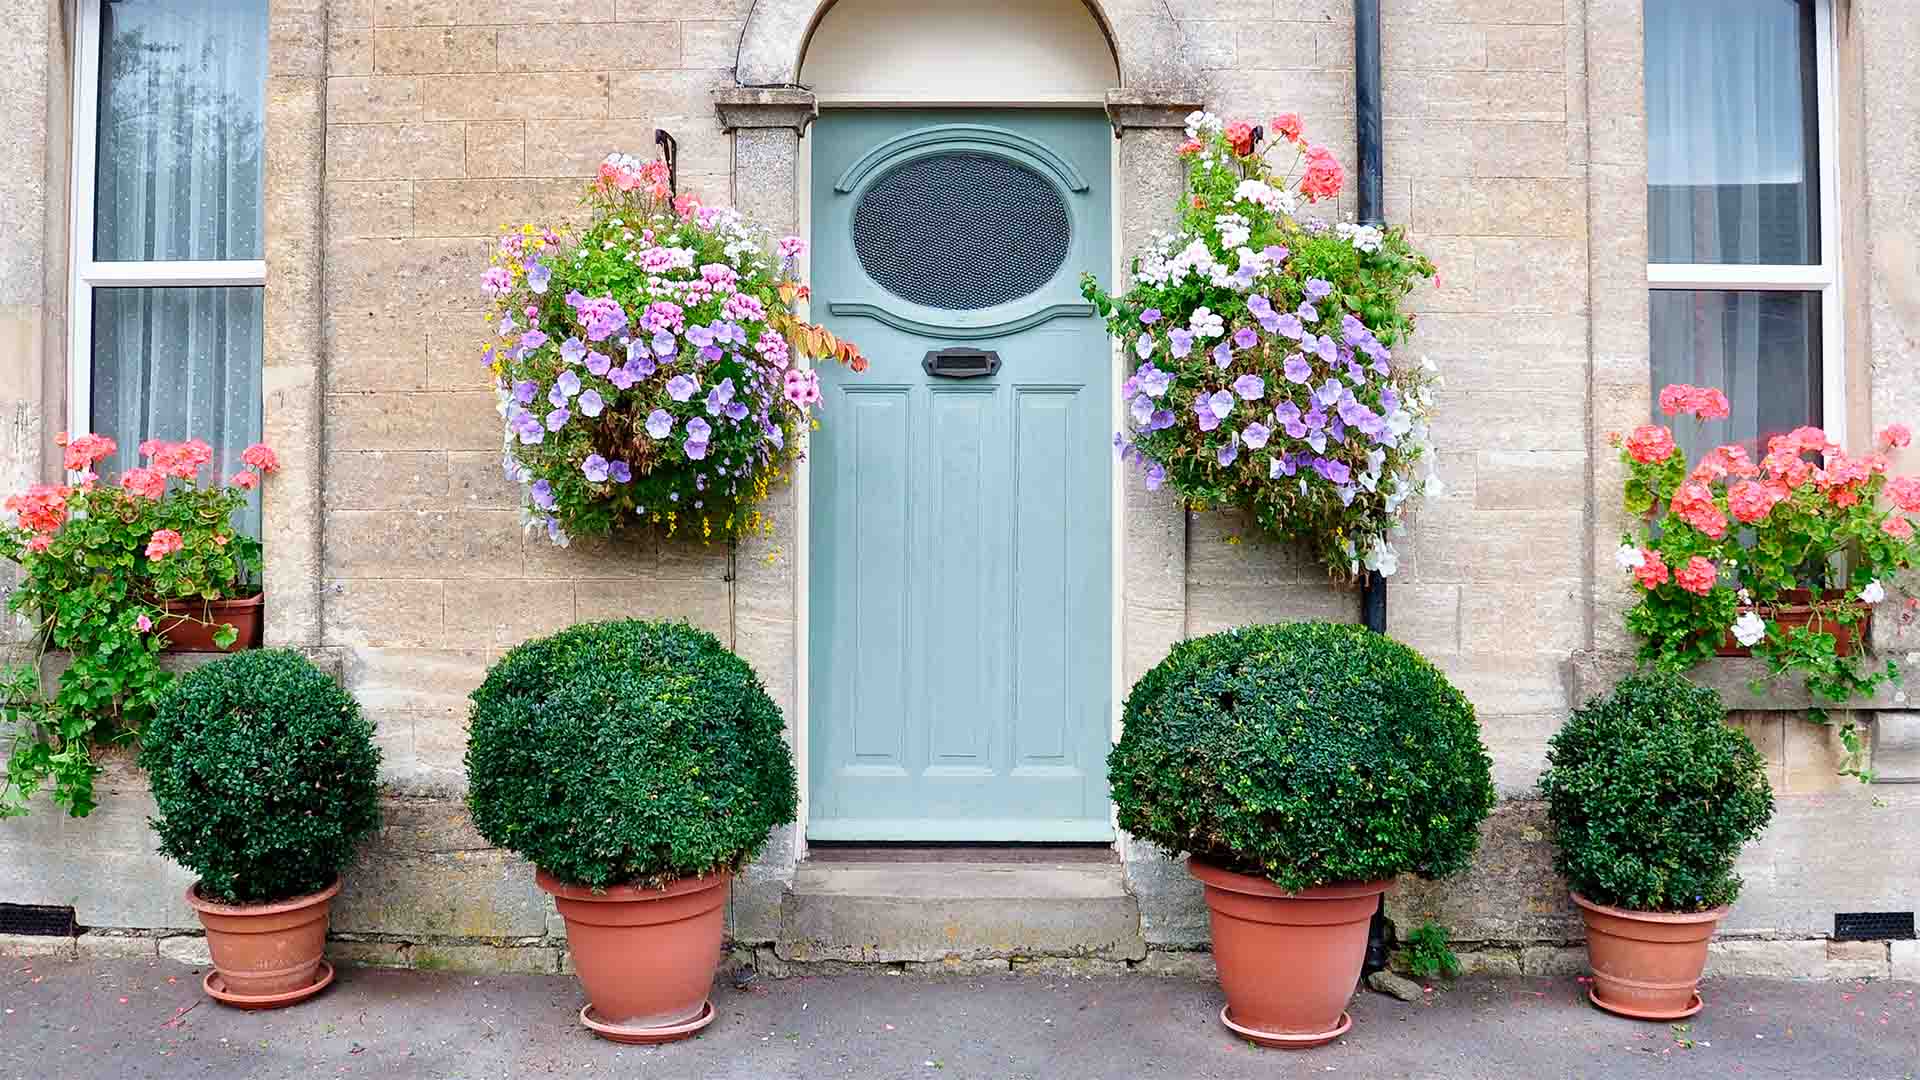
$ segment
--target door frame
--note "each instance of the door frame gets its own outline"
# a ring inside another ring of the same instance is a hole
[[[799,802],[795,838],[795,856],[804,860],[808,843],[806,833],[810,812],[810,738],[811,570],[811,455],[805,456],[794,471],[796,542],[790,557],[795,561],[795,714],[793,718],[793,750],[799,786]],[[1110,505],[1109,627],[1110,743],[1120,736],[1123,701],[1123,581],[1125,522],[1124,471],[1116,453],[1107,456]],[[924,109],[1066,109],[1083,107],[1106,120],[1105,101],[952,102],[939,100],[887,101],[823,98],[818,103],[820,110],[901,108]],[[796,201],[796,234],[809,241],[799,263],[802,280],[812,282],[813,190],[813,142],[810,129],[799,140]],[[1125,267],[1121,208],[1125,205],[1119,138],[1110,143],[1110,283],[1121,282]],[[1120,431],[1125,418],[1117,391],[1120,357],[1109,335],[1108,401],[1110,430]],[[1116,829],[1115,849],[1124,843],[1124,835]],[[1115,816],[1109,799],[1109,816]]]

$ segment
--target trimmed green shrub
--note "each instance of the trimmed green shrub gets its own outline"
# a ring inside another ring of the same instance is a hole
[[[1290,892],[1339,882],[1380,880],[1409,872],[1432,878],[1465,869],[1478,842],[1478,827],[1494,803],[1490,759],[1479,738],[1473,707],[1444,675],[1412,649],[1360,627],[1321,623],[1249,627],[1183,642],[1135,684],[1125,704],[1123,735],[1109,757],[1109,775],[1120,826],[1161,846],[1267,879]]]
[[[491,842],[516,851],[559,880],[597,888],[625,883],[655,888],[675,880],[738,867],[758,853],[772,827],[793,821],[797,810],[796,778],[780,712],[750,667],[711,635],[687,625],[625,621],[580,625],[517,647],[496,663],[474,695],[466,760],[475,826]]]
[[[1647,912],[1698,912],[1733,902],[1742,883],[1732,868],[1743,845],[1761,834],[1775,808],[1764,761],[1744,733],[1726,724],[1726,710],[1717,692],[1672,674],[1651,672],[1633,675],[1576,711],[1550,742],[1547,769],[1539,780],[1558,846],[1554,865],[1576,893],[1595,903]]]
[[[299,653],[287,650],[248,650],[217,659],[184,675],[167,690],[143,732],[139,764],[148,771],[159,814],[151,822],[161,841],[160,851],[201,876],[200,895],[219,902],[248,904],[271,902],[309,894],[329,886],[353,858],[356,846],[378,827],[378,748],[354,698]]]

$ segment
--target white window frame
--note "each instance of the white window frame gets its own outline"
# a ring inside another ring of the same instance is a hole
[[[91,432],[94,290],[125,287],[145,288],[241,286],[265,287],[266,260],[176,261],[98,261],[95,257],[97,158],[102,0],[71,0],[70,24],[75,27],[72,62],[72,144],[69,241],[70,283],[68,314],[68,431],[75,435]]]
[[[1819,212],[1820,262],[1807,265],[1772,265],[1648,263],[1648,280],[1651,290],[1752,291],[1819,292],[1821,307],[1822,425],[1835,442],[1846,444],[1846,386],[1844,313],[1841,298],[1842,283],[1838,157],[1837,80],[1833,0],[1814,0],[1818,180],[1820,187]]]

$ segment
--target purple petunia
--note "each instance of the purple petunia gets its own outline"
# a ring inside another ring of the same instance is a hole
[[[1249,373],[1241,375],[1233,384],[1233,390],[1243,399],[1249,401],[1257,400],[1263,396],[1265,392],[1264,380],[1258,375]]]
[[[1144,426],[1151,422],[1154,412],[1154,404],[1151,398],[1141,394],[1133,399],[1131,406],[1131,414],[1135,424],[1140,426]]]
[[[1194,402],[1194,411],[1197,418],[1199,429],[1204,432],[1214,431],[1220,424],[1220,418],[1213,412],[1209,398],[1205,396],[1199,396]]]
[[[626,461],[615,460],[610,463],[609,468],[610,476],[615,483],[625,484],[631,482],[632,474],[630,465]]]
[[[538,479],[530,486],[530,497],[536,506],[544,510],[552,510],[555,505],[555,499],[552,493],[550,482],[545,479]]]
[[[558,432],[567,424],[571,417],[569,410],[565,408],[557,408],[548,413],[545,420],[545,425],[549,431]]]
[[[1298,315],[1290,313],[1278,315],[1276,321],[1275,333],[1298,342],[1306,335],[1304,325]]]
[[[571,370],[564,370],[557,379],[555,387],[565,398],[571,398],[579,394],[582,388],[582,382],[577,373]]]
[[[1231,466],[1237,459],[1239,455],[1239,445],[1236,437],[1218,450],[1216,454],[1216,460],[1221,467]]]
[[[724,379],[710,391],[706,399],[706,408],[710,415],[720,415],[733,400],[736,390],[733,380],[729,377]]]
[[[577,404],[582,415],[591,418],[600,416],[604,409],[604,401],[596,390],[589,389],[580,395]]]
[[[1231,366],[1233,359],[1233,350],[1229,342],[1223,341],[1213,349],[1212,354],[1215,365],[1224,370]]]
[[[672,432],[675,422],[673,416],[662,409],[655,409],[650,413],[646,422],[646,429],[649,435],[656,440],[664,439]]]
[[[1318,310],[1314,305],[1308,302],[1303,302],[1297,310],[1296,314],[1304,324],[1311,324],[1318,321],[1320,317]]]
[[[1144,325],[1152,325],[1158,322],[1162,319],[1162,312],[1156,308],[1148,308],[1141,313],[1138,320]]]
[[[1169,331],[1169,337],[1172,353],[1175,358],[1184,358],[1189,355],[1195,340],[1194,333],[1184,328],[1176,327]]]
[[[582,464],[582,471],[588,481],[595,483],[602,483],[608,481],[610,474],[610,463],[602,456],[596,453],[588,456]]]
[[[531,379],[520,381],[514,384],[514,400],[523,405],[532,404],[539,392],[539,384]]]
[[[1233,340],[1235,347],[1242,350],[1251,349],[1258,343],[1259,338],[1257,332],[1248,327],[1241,327],[1234,333]]]
[[[1166,471],[1163,465],[1157,462],[1151,462],[1146,466],[1144,482],[1146,488],[1150,491],[1158,490],[1164,484],[1166,477]]]
[[[668,382],[666,388],[670,397],[677,402],[688,402],[699,388],[698,380],[685,374],[676,376]]]
[[[576,337],[569,337],[561,344],[560,351],[562,360],[568,364],[577,364],[583,359],[588,351],[586,345]]]
[[[1323,279],[1313,278],[1307,281],[1304,288],[1305,295],[1310,299],[1315,300],[1323,299],[1332,294],[1333,288],[1331,283]]]
[[[527,271],[527,279],[530,289],[537,294],[545,294],[548,289],[552,275],[551,269],[544,265],[535,262]]]
[[[1136,340],[1135,348],[1136,356],[1145,361],[1154,352],[1156,345],[1154,338],[1149,334],[1143,334]]]
[[[1286,359],[1283,365],[1283,373],[1289,382],[1302,385],[1308,383],[1312,376],[1312,367],[1301,353],[1294,353]]]
[[[708,453],[712,431],[710,424],[703,419],[696,417],[687,423],[687,441],[684,447],[687,457],[692,460],[703,460]]]
[[[1243,431],[1241,437],[1249,449],[1256,450],[1263,449],[1272,434],[1271,429],[1256,421],[1247,426]]]
[[[1150,397],[1157,398],[1165,394],[1171,384],[1173,376],[1149,363],[1141,366],[1135,373],[1139,391]]]
[[[1175,415],[1170,409],[1159,409],[1154,412],[1148,424],[1148,431],[1160,431],[1174,426],[1176,419]]]
[[[1208,407],[1217,419],[1224,420],[1233,412],[1235,401],[1233,395],[1227,391],[1221,390],[1212,394],[1209,398],[1205,399]]]
[[[595,376],[606,377],[611,367],[611,358],[604,354],[597,351],[588,353],[585,364],[587,370]]]

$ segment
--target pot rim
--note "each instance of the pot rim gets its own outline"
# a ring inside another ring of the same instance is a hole
[[[677,879],[660,888],[648,888],[627,884],[607,886],[598,890],[592,887],[567,882],[536,866],[536,884],[544,891],[556,897],[574,901],[609,903],[625,903],[661,900],[725,886],[733,875],[729,869],[694,877]]]
[[[1626,919],[1651,923],[1686,924],[1721,921],[1730,911],[1732,905],[1723,905],[1703,912],[1654,912],[1623,908],[1602,904],[1586,899],[1578,893],[1570,891],[1569,895],[1580,907],[1595,912]]]
[[[341,891],[342,879],[336,876],[331,884],[320,891],[288,899],[257,904],[228,904],[205,899],[199,895],[200,881],[196,880],[184,893],[188,904],[197,911],[216,915],[246,917],[275,915],[299,910],[328,902]]]
[[[263,605],[265,592],[264,588],[250,596],[241,598],[225,598],[213,600],[206,600],[196,597],[166,598],[159,601],[163,611],[176,607],[184,609],[200,606],[215,608],[257,607]]]
[[[1289,893],[1267,879],[1225,868],[1217,863],[1192,855],[1188,861],[1188,872],[1207,886],[1251,896],[1276,899],[1327,900],[1349,899],[1385,893],[1394,885],[1394,878],[1367,881],[1337,882]]]

